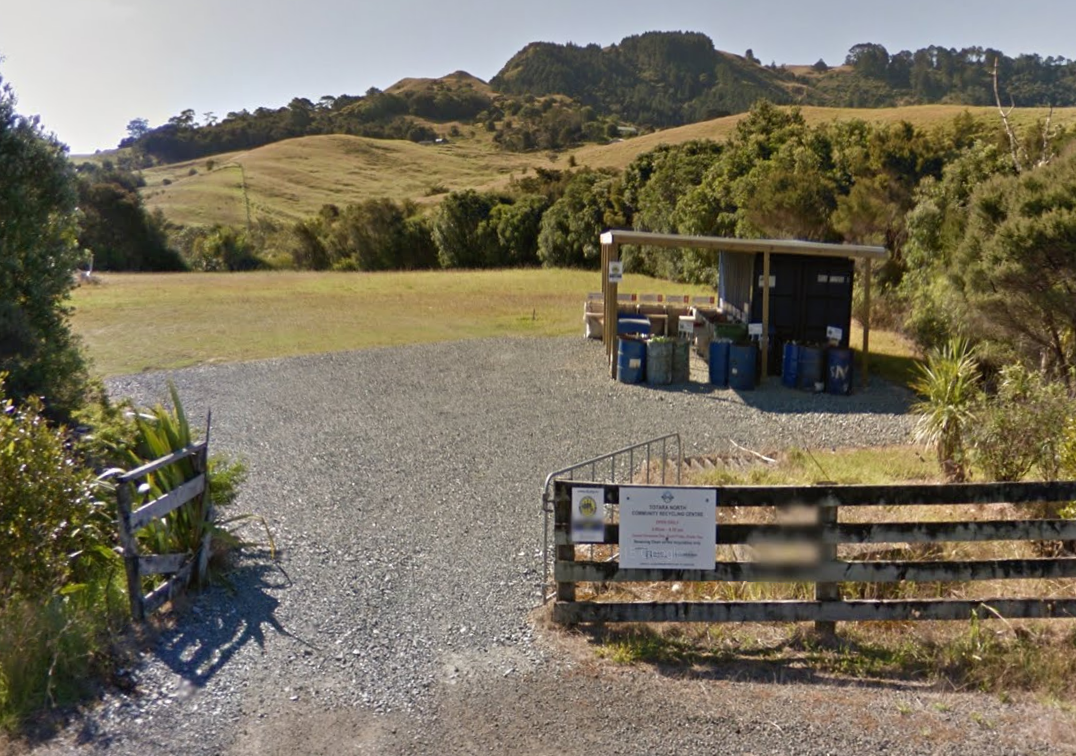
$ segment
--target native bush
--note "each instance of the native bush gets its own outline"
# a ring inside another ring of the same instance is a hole
[[[18,406],[3,396],[3,385],[0,381],[0,555],[0,603],[13,596],[39,596],[59,588],[72,577],[76,556],[95,546],[109,543],[110,519],[105,507],[95,496],[93,476],[82,468],[66,446],[63,428],[52,428],[44,418],[42,403],[32,396]]]
[[[32,712],[48,705],[68,702],[80,695],[91,678],[89,672],[105,662],[108,630],[117,624],[123,605],[122,565],[111,548],[113,529],[109,508],[96,495],[94,476],[83,467],[68,448],[65,429],[50,426],[43,417],[41,401],[31,397],[18,406],[3,396],[3,384],[0,380],[0,555],[0,709],[0,728],[13,729]]]
[[[1023,478],[1036,467],[1044,479],[1057,479],[1060,463],[1060,449],[1071,404],[1063,385],[1050,381],[1040,372],[1030,371],[1019,364],[1004,367],[1000,373],[997,393],[992,396],[981,396],[972,411],[976,419],[968,434],[973,460],[990,480],[1015,481]]]

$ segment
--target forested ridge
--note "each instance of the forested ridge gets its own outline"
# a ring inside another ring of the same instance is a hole
[[[610,47],[534,42],[512,57],[488,84],[463,72],[382,91],[372,87],[362,95],[324,95],[316,101],[296,96],[287,106],[199,116],[189,108],[154,129],[142,119],[133,120],[122,146],[132,148],[145,160],[175,162],[236,150],[246,150],[289,138],[321,134],[344,134],[418,141],[451,138],[462,127],[486,128],[506,150],[556,149],[617,138],[623,129],[647,131],[745,112],[756,102],[847,107],[878,107],[936,103],[978,105],[994,104],[993,75],[996,60],[1002,101],[1020,106],[1076,106],[1076,61],[1027,53],[1012,58],[995,49],[976,47],[957,49],[934,46],[892,53],[876,43],[856,44],[835,68],[822,59],[809,66],[762,64],[749,49],[742,55],[719,51],[707,35],[690,32],[650,32],[628,37]]]

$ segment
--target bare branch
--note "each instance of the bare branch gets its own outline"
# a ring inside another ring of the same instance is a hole
[[[996,103],[1004,126],[1009,139],[1013,164],[1017,173],[1021,173],[1023,169],[1020,161],[1019,152],[1018,141],[1010,123],[1009,116],[1015,108],[1015,103],[1012,103],[1008,111],[1003,108],[1000,98],[998,79],[998,73],[999,59],[995,57],[993,73],[993,84]]]
[[[1051,129],[1052,116],[1054,111],[1054,105],[1051,103],[1049,112],[1045,121],[1042,135],[1043,139],[1042,148],[1042,153],[1037,164],[1039,167],[1044,166],[1050,163],[1053,157],[1050,146],[1050,142],[1052,138]]]

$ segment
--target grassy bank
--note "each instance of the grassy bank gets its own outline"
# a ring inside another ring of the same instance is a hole
[[[500,336],[547,336],[582,335],[582,310],[587,292],[601,289],[597,271],[523,269],[494,271],[355,273],[275,272],[207,274],[101,274],[100,283],[82,286],[74,293],[74,330],[84,339],[97,371],[105,376],[209,363],[239,361],[385,346]],[[696,294],[712,294],[704,288],[627,275],[621,291]]]

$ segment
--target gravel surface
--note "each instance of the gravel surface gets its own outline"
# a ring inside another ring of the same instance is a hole
[[[882,383],[851,397],[813,396],[770,386],[742,395],[705,386],[659,390],[610,382],[601,345],[579,339],[471,341],[196,368],[172,373],[192,419],[213,408],[213,447],[246,460],[251,473],[237,509],[264,515],[280,551],[279,566],[248,558],[233,578],[237,590],[209,589],[159,637],[131,675],[138,688],[131,696],[116,691],[37,752],[90,754],[493,753],[966,753],[1048,752],[1050,743],[1074,742],[1049,711],[978,696],[943,694],[912,685],[855,685],[817,679],[759,680],[749,672],[665,675],[650,668],[622,669],[594,660],[583,638],[536,630],[528,615],[537,604],[542,536],[539,489],[548,471],[644,438],[679,430],[688,455],[730,450],[729,439],[754,449],[887,444],[908,438],[907,393]],[[111,380],[111,392],[148,403],[167,396],[163,373]]]

